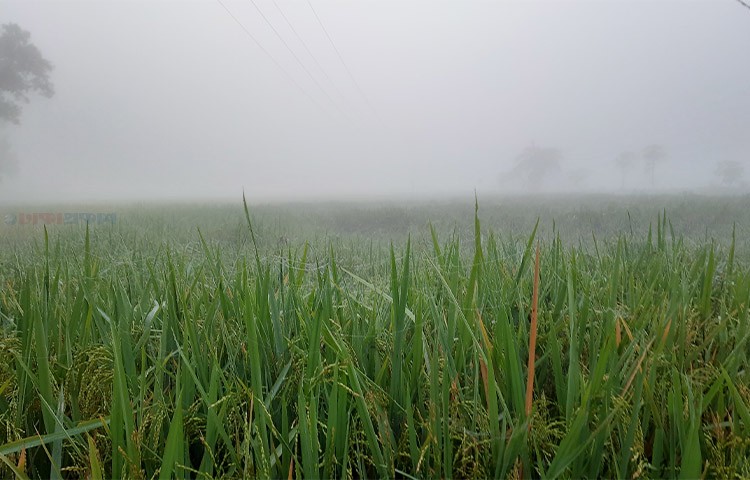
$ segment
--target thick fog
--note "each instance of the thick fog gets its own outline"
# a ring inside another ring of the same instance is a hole
[[[449,195],[552,191],[642,192],[647,191],[740,191],[750,166],[750,10],[735,0],[677,1],[463,1],[441,2],[283,0],[119,1],[0,1],[0,24],[13,22],[31,33],[31,41],[53,65],[54,97],[29,96],[18,126],[5,123],[0,128],[17,161],[16,168],[2,175],[1,202],[238,198],[244,190],[250,199],[280,199]],[[650,172],[643,155],[649,144],[661,146]],[[722,178],[717,165],[741,167]]]

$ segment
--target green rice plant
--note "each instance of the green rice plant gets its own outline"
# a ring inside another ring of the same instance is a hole
[[[692,229],[679,207],[675,218],[654,209],[650,227],[642,210],[634,209],[628,230],[583,231],[563,209],[550,230],[546,207],[513,205],[518,214],[491,208],[481,213],[475,204],[447,207],[443,217],[436,213],[429,227],[409,224],[408,231],[388,231],[382,220],[403,214],[412,219],[427,213],[333,209],[343,217],[306,206],[281,212],[247,205],[203,210],[194,223],[163,224],[169,210],[135,211],[118,226],[29,230],[1,240],[10,249],[0,251],[0,475],[19,478],[292,477],[298,478],[635,477],[741,477],[750,474],[750,390],[745,370],[750,352],[750,272],[742,222],[717,239],[680,235]],[[321,224],[281,246],[276,239],[309,216]],[[366,235],[351,229],[358,215],[371,215],[383,229]]]

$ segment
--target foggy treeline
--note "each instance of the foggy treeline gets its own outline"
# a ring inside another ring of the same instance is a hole
[[[253,199],[440,196],[471,193],[600,192],[629,194],[647,192],[745,193],[746,168],[750,153],[750,68],[745,47],[750,43],[750,12],[736,1],[564,2],[376,2],[360,3],[202,0],[193,2],[28,2],[3,0],[0,10],[0,104],[5,112],[0,122],[0,200],[4,202],[127,199],[237,198],[243,190]],[[24,89],[14,76],[25,61],[27,66]]]

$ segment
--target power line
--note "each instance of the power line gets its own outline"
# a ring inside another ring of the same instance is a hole
[[[750,4],[749,4],[742,0],[735,0],[739,3],[746,8],[750,9]]]
[[[289,81],[293,84],[314,104],[323,111],[325,111],[321,104],[310,95],[289,73],[270,53],[245,26],[231,11],[221,0],[216,0],[244,32],[255,44],[274,64],[284,75]]]
[[[342,100],[347,103],[346,97],[342,93],[335,83],[331,78],[310,49],[304,39],[299,34],[276,1],[277,0],[272,0],[275,6],[285,21],[296,37],[298,39],[317,66]]]
[[[315,10],[310,0],[306,0],[313,13],[318,23],[321,27],[341,62],[353,83],[360,94],[371,111],[380,123],[384,125],[377,112],[372,105],[367,96],[362,89],[350,70],[347,65],[335,44],[322,21]]]
[[[346,115],[320,84],[316,78],[312,74],[297,55],[291,48],[286,41],[277,30],[258,6],[255,0],[250,0],[253,5],[258,12],[277,37],[291,54],[328,100],[344,117],[348,119],[347,115]]]

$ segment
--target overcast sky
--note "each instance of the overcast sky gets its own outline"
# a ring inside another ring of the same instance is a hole
[[[561,149],[563,169],[545,182],[550,187],[619,191],[622,181],[612,162],[619,153],[655,143],[665,146],[669,159],[657,167],[656,187],[684,189],[719,183],[713,172],[718,161],[750,161],[750,11],[734,0],[672,1],[337,1],[307,0],[83,1],[0,1],[0,23],[17,22],[56,69],[51,73],[57,94],[51,99],[33,97],[24,110],[21,126],[3,128],[19,158],[19,173],[0,184],[0,201],[240,197],[243,187],[251,199],[358,195],[398,195],[498,193],[527,186],[506,179],[518,154],[530,144]],[[650,178],[638,164],[627,178],[626,191],[650,187]]]

